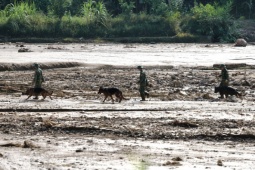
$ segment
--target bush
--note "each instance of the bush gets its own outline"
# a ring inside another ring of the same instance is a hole
[[[75,17],[65,15],[65,16],[62,17],[60,24],[60,28],[59,30],[61,34],[61,36],[68,37],[78,37],[91,38],[96,36],[96,30],[94,24],[94,22],[81,17],[73,16]]]
[[[82,4],[76,15],[72,15],[70,11],[71,0],[62,0],[57,2],[50,0],[45,4],[40,1],[42,5],[53,4],[47,11],[47,15],[38,11],[32,1],[27,0],[17,3],[7,5],[4,10],[0,10],[0,29],[1,35],[16,37],[71,37],[95,38],[134,37],[140,41],[142,37],[149,37],[145,40],[149,42],[151,37],[161,37],[159,40],[166,41],[178,41],[178,39],[188,42],[193,40],[197,40],[197,37],[211,37],[212,41],[216,42],[221,41],[232,41],[235,37],[235,25],[229,13],[231,8],[231,3],[225,3],[224,7],[216,4],[212,5],[209,4],[205,5],[200,4],[192,8],[190,15],[184,16],[183,0],[171,1],[171,5],[167,5],[164,0],[146,0],[145,3],[150,5],[146,12],[133,13],[134,3],[123,0],[119,1],[123,13],[114,17],[109,14],[102,0],[98,1],[89,0],[85,2],[81,0]],[[168,38],[174,36],[172,40]],[[165,40],[162,37],[167,37]]]
[[[169,13],[167,17],[166,18],[167,23],[168,23],[170,28],[171,28],[173,33],[176,34],[177,34],[181,32],[180,25],[182,19],[181,18],[182,16],[180,12],[178,11],[174,12]]]
[[[192,15],[190,16],[186,16],[183,20],[182,24],[182,28],[184,32],[189,32],[193,34],[203,35],[206,36],[210,36],[213,42],[217,42],[228,41],[233,38],[235,30],[234,28],[235,28],[234,22],[232,16],[230,16],[231,4],[232,3],[227,3],[227,4],[223,6],[219,6],[216,4],[212,5],[208,4],[205,5],[201,4],[195,6],[192,10]]]
[[[172,36],[176,34],[174,30],[171,26],[170,22],[163,17],[159,16],[152,15],[148,15],[143,13],[141,14],[132,14],[128,20],[125,16],[120,15],[112,19],[110,32],[109,34],[113,36],[113,35],[117,37],[132,37],[141,36],[139,37],[146,36],[151,36],[149,37],[156,36]]]

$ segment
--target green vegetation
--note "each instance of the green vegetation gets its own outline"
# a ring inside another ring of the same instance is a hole
[[[49,37],[54,38],[69,38],[98,39],[113,40],[118,41],[119,37],[128,42],[145,42],[149,41],[174,42],[195,42],[204,39],[216,42],[231,42],[235,40],[238,35],[236,29],[235,20],[241,18],[254,18],[254,6],[253,0],[243,0],[241,4],[239,0],[198,0],[194,1],[180,0],[107,0],[47,0],[0,0],[0,36],[4,36],[16,38],[29,37],[45,38]]]
[[[232,3],[228,3],[222,7],[217,4],[212,5],[208,4],[204,5],[202,4],[196,5],[191,11],[191,16],[186,17],[186,24],[184,20],[183,24],[183,30],[186,30],[193,34],[203,35],[211,37],[213,42],[216,42],[229,40],[233,40],[235,33],[233,29],[235,27],[233,19],[230,14],[231,7]]]

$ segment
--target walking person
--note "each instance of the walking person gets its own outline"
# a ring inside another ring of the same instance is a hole
[[[221,64],[220,69],[221,69],[221,73],[219,77],[221,77],[221,82],[219,86],[228,86],[229,84],[229,74],[227,69],[225,65],[223,64]]]
[[[148,83],[147,79],[146,74],[143,70],[143,67],[142,66],[138,66],[137,69],[140,70],[140,75],[138,83],[140,85],[139,89],[140,95],[142,99],[141,101],[145,101],[145,96],[149,97],[149,94],[146,90],[147,85],[148,87]]]
[[[42,82],[44,82],[44,79],[41,68],[40,69],[39,64],[35,63],[33,65],[35,68],[34,79],[33,77],[32,85],[34,85],[35,92],[40,89],[41,89],[42,85]],[[38,99],[38,95],[36,95],[34,99]]]

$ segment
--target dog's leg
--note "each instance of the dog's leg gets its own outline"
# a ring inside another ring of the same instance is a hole
[[[114,103],[114,100],[111,94],[110,96],[112,100],[112,103]]]
[[[116,99],[116,102],[120,102],[121,100],[120,96],[117,92],[115,95]]]
[[[42,100],[44,100],[46,97],[46,95],[42,94],[41,94],[43,98]]]
[[[108,96],[105,95],[105,97],[103,101],[104,103],[105,101],[106,100]]]
[[[120,93],[118,96],[119,96],[119,102],[120,104],[123,98],[124,98],[121,92]]]
[[[26,100],[27,100],[33,95],[29,95]]]
[[[123,98],[122,94],[120,94],[119,97],[119,102],[120,104]]]
[[[242,96],[238,93],[236,94],[235,95],[235,96],[241,99],[242,99]]]
[[[224,98],[224,94],[222,93],[220,93],[220,98],[223,99]]]

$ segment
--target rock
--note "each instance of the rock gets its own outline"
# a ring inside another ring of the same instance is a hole
[[[179,94],[181,95],[185,95],[186,97],[187,93],[184,91],[180,91]]]
[[[17,51],[20,52],[32,52],[30,49],[26,48],[21,48]]]
[[[176,157],[171,160],[175,161],[183,161],[182,158],[178,157]]]
[[[24,142],[23,148],[39,148],[33,144],[32,141],[26,140]]]
[[[181,81],[175,80],[173,82],[173,87],[183,87],[183,83]]]
[[[74,152],[83,152],[83,150],[82,149],[78,149]]]
[[[168,161],[165,163],[161,165],[166,166],[180,166],[182,164],[180,162],[176,161]]]
[[[218,160],[217,163],[218,166],[223,166],[223,164],[221,160]]]
[[[239,47],[246,47],[247,45],[247,41],[244,39],[237,39],[234,46]]]

